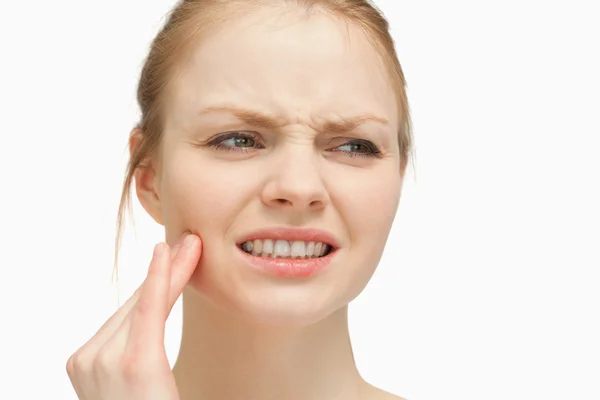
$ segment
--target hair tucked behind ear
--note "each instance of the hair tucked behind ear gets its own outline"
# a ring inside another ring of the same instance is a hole
[[[141,119],[132,133],[137,132],[142,136],[138,146],[130,149],[130,158],[126,167],[117,217],[113,277],[118,280],[118,259],[125,212],[131,209],[131,188],[135,173],[138,168],[144,168],[144,164],[159,148],[162,138],[163,125],[162,106],[166,89],[176,76],[176,68],[186,54],[187,50],[209,33],[219,28],[227,20],[237,16],[242,16],[263,7],[291,7],[303,9],[307,16],[316,12],[323,12],[345,20],[357,26],[362,30],[377,52],[388,73],[398,101],[398,111],[401,123],[398,133],[401,159],[404,167],[410,154],[414,163],[412,128],[404,75],[396,54],[394,43],[389,31],[389,24],[383,15],[373,4],[366,0],[184,0],[179,2],[169,14],[166,22],[151,44],[149,53],[142,69],[137,92],[137,100],[141,110]]]

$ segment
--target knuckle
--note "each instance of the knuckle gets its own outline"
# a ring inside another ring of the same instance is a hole
[[[122,358],[120,367],[123,378],[126,382],[139,382],[143,380],[151,380],[159,378],[160,374],[160,370],[159,365],[161,364],[159,360],[152,356],[152,352],[142,351],[132,351]]]
[[[131,353],[123,357],[120,368],[123,376],[124,380],[128,382],[133,382],[138,381],[147,375],[146,367],[144,366],[141,355],[138,353]]]
[[[93,364],[95,370],[101,372],[108,372],[115,368],[115,362],[113,354],[108,349],[104,348],[99,351],[94,359]]]
[[[67,362],[67,371],[70,377],[76,374],[86,374],[91,371],[92,363],[92,358],[85,352],[79,351],[72,355]]]
[[[144,318],[150,315],[151,309],[150,305],[143,297],[138,300],[138,303],[136,309],[137,315],[143,318]]]
[[[68,359],[66,365],[66,371],[70,378],[71,377],[74,375],[75,370],[74,359],[74,355],[71,355]]]

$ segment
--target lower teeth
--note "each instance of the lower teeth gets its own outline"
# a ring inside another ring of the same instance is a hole
[[[251,253],[245,252],[248,254],[250,254],[257,257],[285,259],[311,259],[320,258],[324,256],[307,256],[301,257],[295,256],[297,257],[283,256],[274,256],[271,254],[262,253],[260,254]]]
[[[242,247],[242,250],[248,254],[258,257],[272,258],[291,259],[310,259],[321,258],[329,254],[332,250],[330,246],[328,246],[326,251],[325,252],[322,256],[307,256],[301,257],[295,256],[297,257],[285,256],[273,256],[272,254],[268,253],[254,254],[256,253],[245,251]]]

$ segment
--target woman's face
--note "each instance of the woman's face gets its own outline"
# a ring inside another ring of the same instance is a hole
[[[284,20],[274,12],[261,11],[238,22],[229,21],[227,28],[212,35],[198,45],[181,69],[169,95],[160,165],[154,183],[159,202],[152,214],[165,225],[167,241],[173,245],[182,232],[190,231],[202,237],[203,253],[189,286],[211,301],[243,317],[259,323],[304,325],[317,321],[350,302],[363,290],[378,264],[399,202],[402,180],[397,134],[399,125],[396,100],[386,75],[369,43],[355,27],[325,16]],[[238,245],[243,237],[259,229],[272,227],[315,228],[328,232],[337,241],[338,247],[328,267],[313,276],[291,278],[271,276],[250,268]],[[345,132],[340,122],[355,118],[359,123]],[[238,136],[224,136],[237,131]],[[211,146],[220,141],[220,147]]]

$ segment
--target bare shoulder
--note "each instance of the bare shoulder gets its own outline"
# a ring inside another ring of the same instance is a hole
[[[377,394],[370,400],[407,400],[403,398],[389,392],[384,391],[380,390],[379,394]]]
[[[407,400],[403,398],[391,393],[367,383],[368,389],[364,396],[365,400]]]

